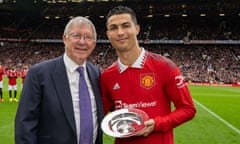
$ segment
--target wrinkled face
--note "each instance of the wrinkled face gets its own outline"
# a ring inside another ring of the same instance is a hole
[[[130,15],[128,14],[117,14],[119,15],[114,15],[109,18],[107,22],[107,31],[106,33],[109,40],[114,48],[118,51],[126,51],[132,48],[137,46],[138,41],[137,40],[137,36],[140,30],[140,27],[133,22]]]
[[[85,61],[92,52],[94,49],[96,45],[96,40],[94,40],[94,36],[93,31],[91,25],[87,24],[82,24],[81,26],[74,24],[70,27],[70,28],[69,32],[65,35],[63,35],[63,39],[65,46],[65,51],[68,57],[72,59],[75,62],[80,65]]]

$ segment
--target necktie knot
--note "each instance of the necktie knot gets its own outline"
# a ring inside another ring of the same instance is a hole
[[[84,67],[81,66],[77,68],[77,70],[80,74],[80,76],[84,76]]]

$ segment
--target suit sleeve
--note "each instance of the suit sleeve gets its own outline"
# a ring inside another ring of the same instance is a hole
[[[29,69],[23,88],[20,99],[15,119],[15,143],[18,144],[36,144],[37,142],[37,129],[39,121],[41,94],[40,87],[37,75],[37,72],[33,70],[35,69]]]

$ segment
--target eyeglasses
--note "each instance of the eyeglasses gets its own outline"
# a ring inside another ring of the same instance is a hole
[[[73,33],[66,35],[76,40],[80,40],[83,39],[85,41],[91,41],[95,39],[91,36],[89,35],[82,35],[79,33]]]

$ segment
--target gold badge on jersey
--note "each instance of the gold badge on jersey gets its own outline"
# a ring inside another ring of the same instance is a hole
[[[140,76],[140,79],[141,87],[148,89],[152,88],[155,84],[155,77],[153,73],[146,73],[148,74],[144,74]]]

